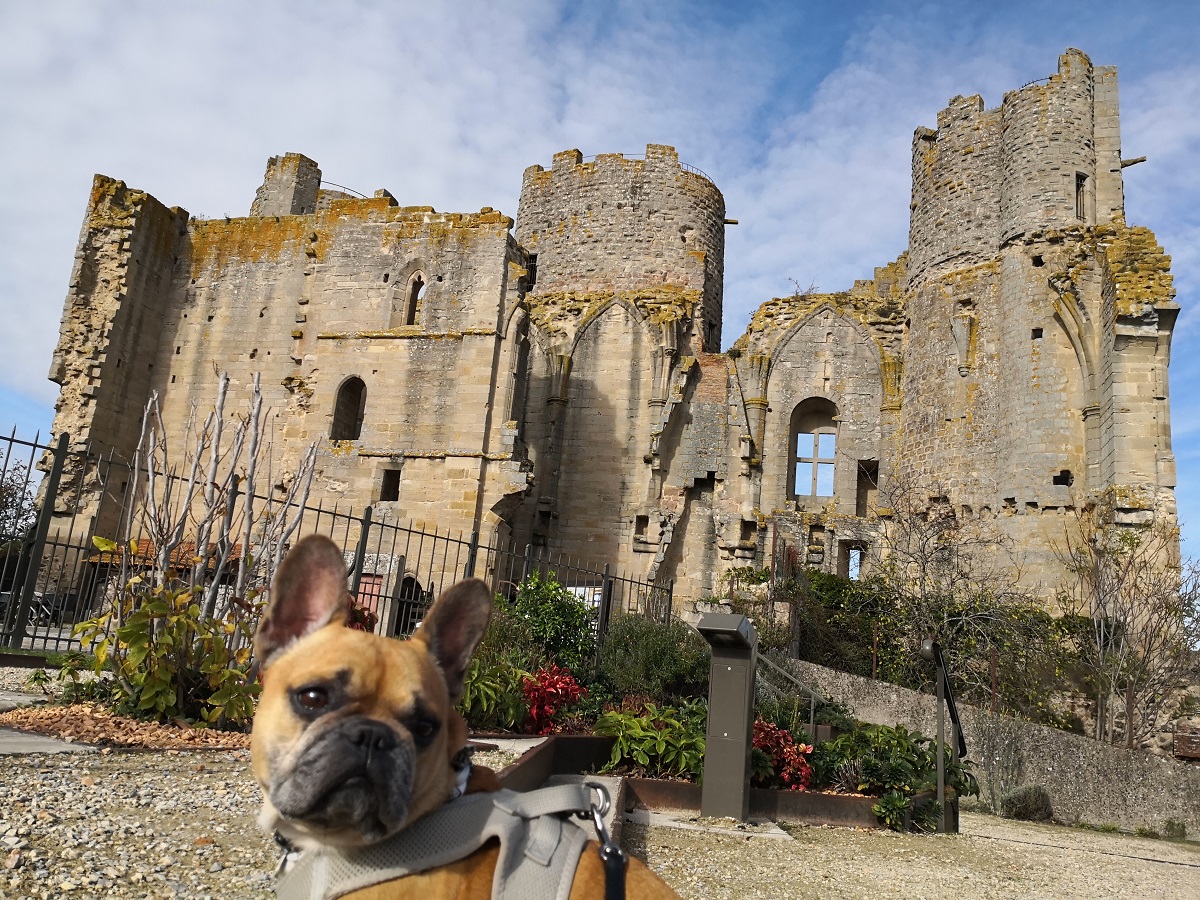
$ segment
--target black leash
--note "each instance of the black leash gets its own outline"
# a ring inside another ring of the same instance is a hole
[[[628,858],[622,849],[612,839],[604,823],[604,817],[612,806],[607,790],[599,783],[587,782],[588,787],[596,791],[600,803],[592,803],[590,810],[586,813],[579,813],[579,818],[585,818],[590,814],[600,842],[598,850],[605,874],[605,887],[604,900],[626,900],[626,874]]]

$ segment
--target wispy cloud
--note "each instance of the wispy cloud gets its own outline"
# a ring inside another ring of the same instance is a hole
[[[956,94],[980,93],[994,107],[1004,91],[1054,71],[1058,53],[1071,44],[1120,69],[1126,156],[1146,154],[1151,161],[1126,172],[1129,220],[1153,227],[1173,260],[1183,306],[1172,383],[1181,479],[1200,471],[1200,362],[1184,349],[1200,329],[1189,308],[1200,278],[1200,175],[1199,68],[1192,62],[1198,13],[1189,3],[1173,6],[1172,21],[1119,3],[1093,2],[1085,19],[1073,9],[1023,1],[997,8],[973,4],[866,2],[842,12],[818,4],[666,2],[371,2],[341,3],[221,0],[169,3],[95,0],[74,3],[0,4],[0,163],[7,176],[0,204],[0,391],[50,404],[56,389],[45,380],[91,176],[97,171],[121,178],[169,203],[211,216],[245,214],[269,155],[298,150],[318,160],[327,178],[366,193],[385,186],[405,202],[461,211],[491,205],[514,215],[522,170],[562,149],[640,153],[648,142],[675,144],[683,159],[708,171],[725,193],[730,214],[742,223],[728,232],[725,340],[735,340],[759,302],[790,290],[789,278],[841,290],[906,247],[911,135]]]

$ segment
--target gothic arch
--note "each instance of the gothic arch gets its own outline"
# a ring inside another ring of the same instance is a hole
[[[419,258],[410,261],[397,271],[390,297],[389,312],[389,328],[417,325],[418,321],[419,306],[430,283],[428,269],[423,260]]]
[[[644,330],[649,340],[653,341],[655,337],[654,329],[642,310],[635,304],[622,298],[614,297],[603,302],[592,311],[577,330],[574,336],[569,353],[574,356],[577,348],[584,336],[611,308],[618,305],[624,307],[635,321],[639,322]]]
[[[330,432],[330,440],[359,440],[364,418],[367,392],[365,382],[357,376],[348,376],[339,386],[336,393]]]

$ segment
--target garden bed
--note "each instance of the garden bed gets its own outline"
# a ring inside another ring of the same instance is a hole
[[[775,821],[872,829],[886,828],[871,809],[879,801],[878,797],[809,791],[791,791],[750,788],[750,816]],[[500,772],[501,785],[512,790],[526,791],[538,788],[552,776],[596,773],[609,759],[614,738],[591,736],[553,735]],[[702,786],[693,782],[631,777],[624,777],[625,809],[684,810],[700,813]],[[952,800],[947,810],[947,829],[957,832],[957,800]],[[933,797],[932,791],[913,796],[913,806]]]

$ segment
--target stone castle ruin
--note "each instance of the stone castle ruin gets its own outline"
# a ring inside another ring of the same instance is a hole
[[[990,519],[1024,554],[1029,577],[1050,586],[1060,574],[1049,543],[1063,533],[1065,515],[1104,494],[1115,499],[1118,522],[1175,521],[1167,372],[1176,305],[1168,260],[1150,230],[1125,224],[1117,88],[1117,72],[1068,49],[1053,76],[1006,94],[999,108],[985,109],[980,96],[957,97],[913,138],[910,249],[846,291],[769,299],[728,353],[721,352],[725,203],[717,186],[666,146],[649,145],[643,159],[566,151],[524,172],[516,222],[499,212],[447,213],[401,204],[385,189],[366,199],[323,187],[317,163],[296,153],[272,158],[247,217],[198,220],[110,177],[95,177],[49,377],[61,386],[54,429],[97,451],[132,457],[148,395],[157,390],[167,426],[183,430],[193,403],[211,404],[219,370],[229,371],[233,397],[260,372],[267,401],[279,414],[273,452],[285,464],[318,443],[315,495],[374,510],[375,519],[410,520],[536,546],[550,545],[645,578],[676,579],[676,596],[697,600],[719,589],[718,577],[730,567],[765,563],[777,538],[799,547],[810,564],[846,573],[888,516],[879,499],[899,477],[939,486],[936,498],[962,517]]]

